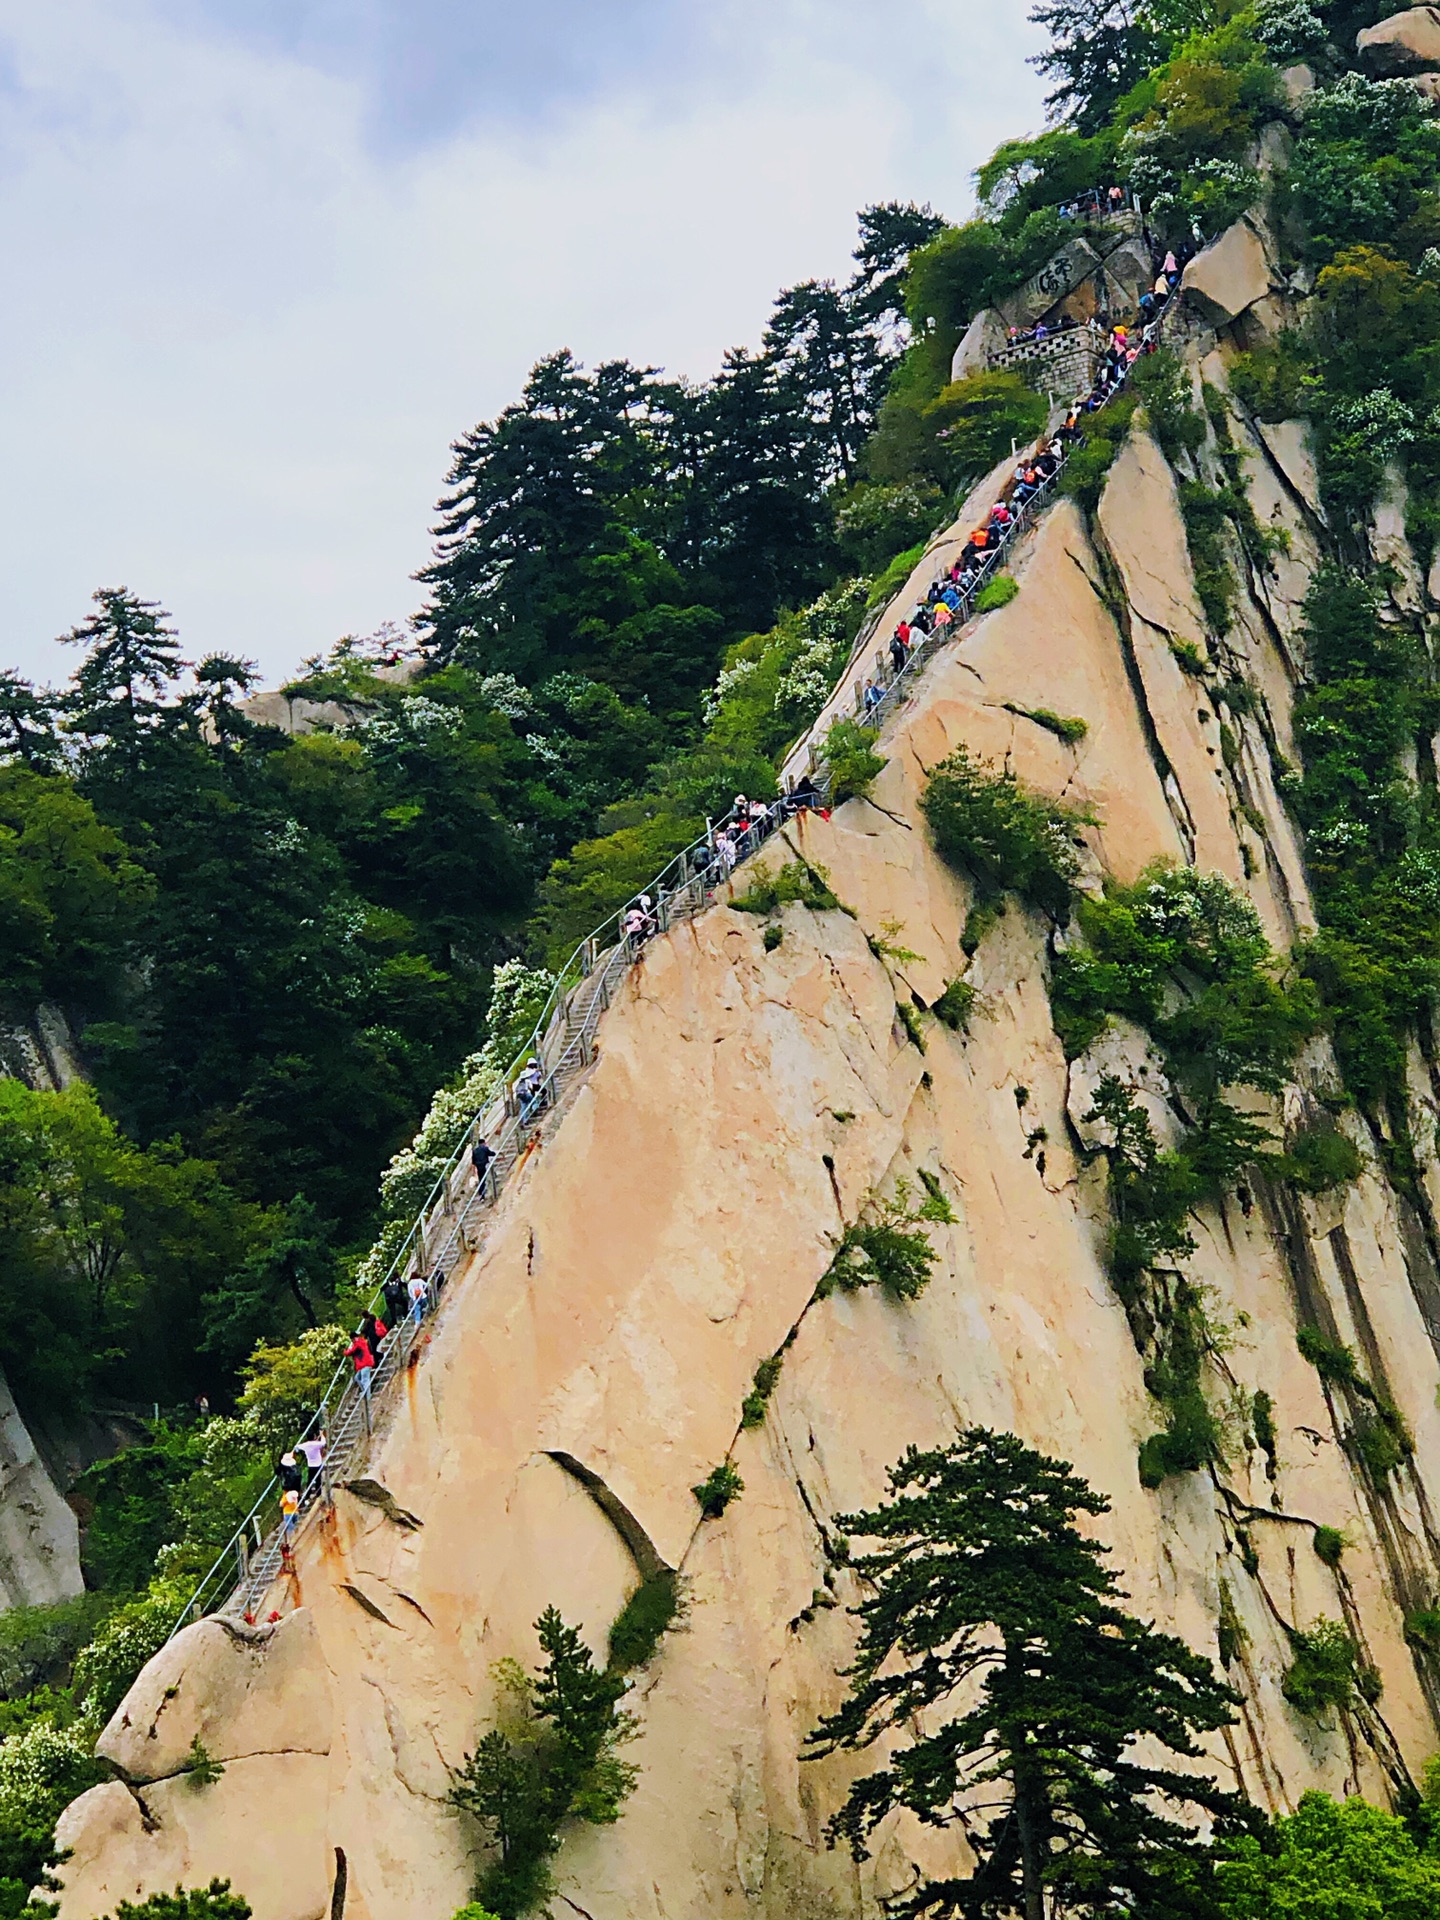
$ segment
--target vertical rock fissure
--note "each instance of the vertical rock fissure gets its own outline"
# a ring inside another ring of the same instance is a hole
[[[1195,830],[1178,778],[1161,741],[1151,709],[1135,649],[1130,607],[1117,563],[1097,519],[1092,517],[1087,529],[1097,566],[1098,582],[1086,574],[1087,582],[1111,617],[1119,642],[1120,652],[1148,754],[1161,785],[1167,805],[1187,854],[1187,863],[1195,864]],[[1078,560],[1074,563],[1085,573]]]

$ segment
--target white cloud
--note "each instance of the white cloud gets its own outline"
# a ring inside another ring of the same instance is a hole
[[[0,149],[0,245],[11,268],[0,320],[6,455],[0,513],[0,600],[5,662],[48,677],[68,669],[50,637],[82,617],[92,588],[122,582],[171,608],[190,654],[221,647],[258,657],[272,677],[345,632],[410,614],[451,437],[504,404],[540,353],[568,344],[587,362],[619,354],[702,377],[728,344],[756,338],[779,285],[845,269],[858,205],[899,196],[963,212],[971,170],[998,139],[1039,120],[1039,84],[1022,63],[1034,37],[978,5],[898,0],[883,13],[865,0],[724,0],[697,46],[565,110],[488,120],[403,154],[375,137],[368,83],[110,0],[0,1],[8,130]]]

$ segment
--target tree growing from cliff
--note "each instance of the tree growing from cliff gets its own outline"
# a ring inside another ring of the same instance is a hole
[[[862,1625],[849,1698],[810,1736],[811,1757],[866,1748],[883,1734],[899,1734],[882,1769],[855,1781],[829,1832],[862,1859],[874,1829],[892,1810],[906,1808],[930,1826],[960,1828],[975,1859],[972,1873],[924,1879],[893,1911],[904,1916],[987,1916],[1142,1912],[1151,1920],[1214,1913],[1210,1851],[1175,1813],[1198,1811],[1220,1832],[1243,1831],[1253,1818],[1246,1803],[1204,1773],[1161,1764],[1160,1751],[1192,1763],[1203,1755],[1197,1736],[1231,1724],[1236,1697],[1185,1643],[1126,1613],[1103,1547],[1078,1530],[1076,1516],[1105,1514],[1110,1503],[1069,1469],[1011,1436],[975,1427],[944,1449],[908,1452],[890,1474],[890,1497],[879,1509],[843,1517],[846,1529],[881,1544],[852,1563],[874,1591],[856,1610]]]
[[[534,1679],[513,1661],[498,1663],[502,1700],[496,1723],[466,1760],[450,1796],[453,1805],[477,1819],[494,1855],[479,1874],[475,1892],[481,1906],[508,1920],[542,1906],[550,1889],[549,1862],[559,1846],[564,1823],[571,1818],[598,1825],[613,1824],[633,1787],[638,1769],[619,1757],[618,1749],[633,1728],[619,1704],[630,1684],[617,1672],[598,1668],[579,1634],[550,1606],[535,1624],[545,1661]]]

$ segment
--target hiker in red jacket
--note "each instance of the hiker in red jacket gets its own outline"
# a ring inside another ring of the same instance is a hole
[[[375,1362],[373,1350],[369,1341],[363,1332],[358,1332],[345,1351],[345,1356],[353,1360],[355,1378],[362,1397],[369,1399],[372,1374]]]

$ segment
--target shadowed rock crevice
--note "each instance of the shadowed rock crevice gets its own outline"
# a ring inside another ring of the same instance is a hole
[[[661,1574],[675,1571],[659,1553],[648,1533],[631,1509],[613,1491],[600,1476],[571,1453],[557,1449],[545,1449],[545,1454],[584,1488],[615,1529],[628,1550],[642,1579],[649,1580]]]

